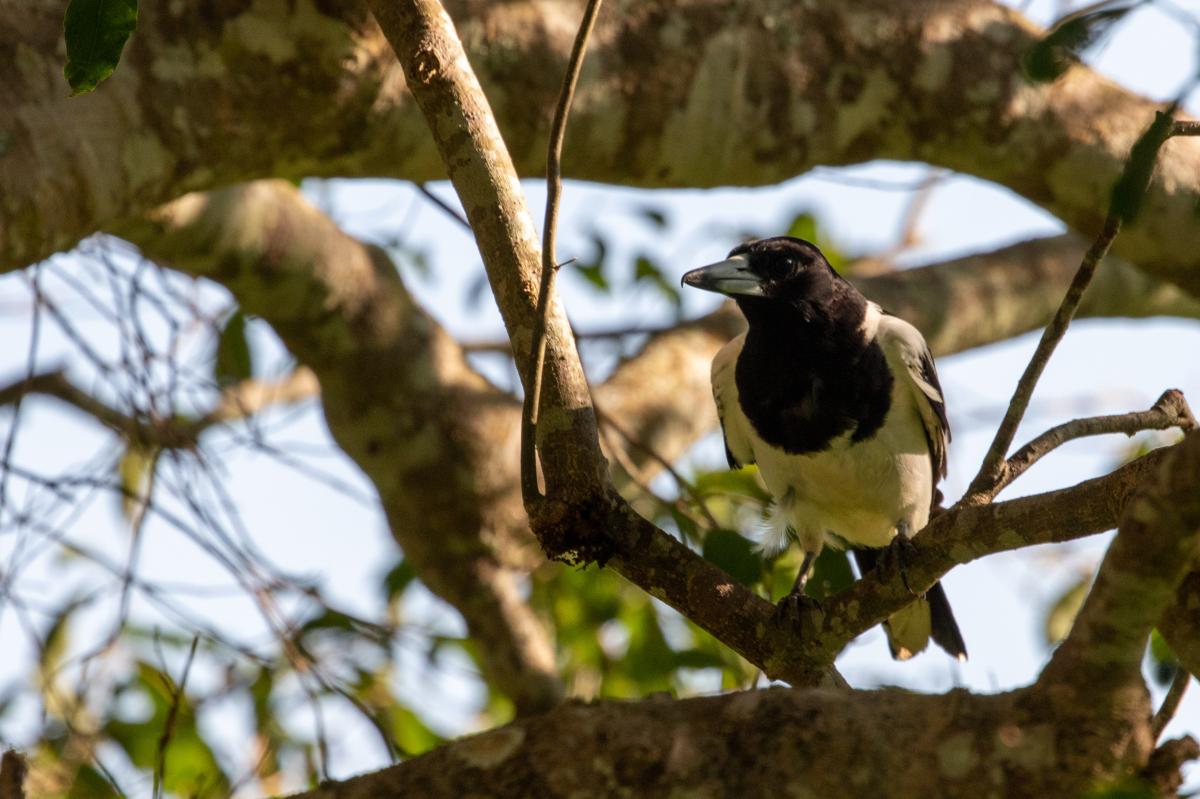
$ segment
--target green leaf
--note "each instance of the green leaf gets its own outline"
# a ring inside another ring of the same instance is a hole
[[[752,585],[760,579],[763,573],[763,562],[761,556],[755,551],[751,541],[733,530],[711,530],[705,538],[702,550],[703,557],[726,572],[743,585]]]
[[[638,215],[654,227],[660,230],[665,229],[668,221],[664,211],[653,206],[643,206],[638,209]]]
[[[121,492],[121,509],[124,517],[128,523],[133,524],[141,512],[143,504],[147,499],[146,494],[149,488],[151,474],[156,462],[156,454],[138,445],[130,445],[117,464],[118,475]]]
[[[847,552],[826,546],[822,550],[815,563],[806,588],[806,593],[819,601],[851,586],[855,578],[849,562],[849,557]]]
[[[214,378],[216,383],[222,387],[249,379],[252,374],[252,365],[251,354],[246,334],[246,317],[239,308],[229,316],[219,336],[214,364]]]
[[[1047,644],[1056,645],[1067,637],[1073,625],[1074,621],[1088,594],[1093,575],[1088,574],[1083,576],[1068,588],[1053,604],[1047,614],[1044,627],[1044,637]]]
[[[401,558],[387,573],[383,579],[383,587],[387,601],[392,602],[399,598],[415,579],[416,575],[411,563],[405,558]]]
[[[110,76],[116,68],[126,41],[135,29],[138,9],[137,0],[70,0],[64,19],[64,32],[68,59],[63,73],[72,90],[72,96],[92,91],[102,81]]]
[[[1049,82],[1058,78],[1073,64],[1079,62],[1082,51],[1093,45],[1109,31],[1111,27],[1140,3],[1123,0],[1104,0],[1061,18],[1042,39],[1037,42],[1026,54],[1024,61],[1025,72],[1032,82]]]
[[[222,770],[212,750],[203,738],[197,725],[193,704],[187,696],[181,693],[169,737],[163,786],[166,792],[179,796],[223,796],[229,792],[229,780]],[[123,749],[133,764],[146,771],[153,771],[157,766],[159,747],[175,700],[173,695],[177,687],[173,679],[152,665],[143,661],[137,664],[137,675],[130,688],[149,699],[152,711],[148,718],[137,720],[110,719],[104,726],[104,732]]]
[[[1166,686],[1173,680],[1179,665],[1177,656],[1158,630],[1154,629],[1151,634],[1149,645],[1149,652],[1152,664],[1152,678],[1161,686]]]
[[[696,476],[693,485],[698,495],[704,498],[726,494],[735,494],[759,501],[765,505],[770,501],[770,496],[760,484],[757,478],[757,469],[751,466],[736,470],[724,470],[702,473]]]
[[[637,257],[635,261],[634,283],[648,282],[655,286],[660,292],[665,297],[678,309],[682,306],[682,298],[679,290],[673,281],[667,280],[660,268],[646,256],[642,255]]]
[[[796,215],[786,231],[786,235],[806,240],[815,243],[818,236],[816,220],[815,216],[811,213],[807,211],[801,211]]]

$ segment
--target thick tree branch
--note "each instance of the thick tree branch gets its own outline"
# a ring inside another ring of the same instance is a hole
[[[1030,85],[1021,74],[1021,55],[1040,33],[1016,12],[987,0],[930,0],[899,17],[888,0],[724,7],[675,0],[615,13],[597,27],[588,86],[579,99],[567,145],[567,176],[647,187],[773,184],[820,164],[851,163],[874,157],[925,160],[995,181],[1038,203],[1081,231],[1098,229],[1109,190],[1153,105],[1079,66],[1050,85]],[[90,96],[68,99],[57,48],[65,3],[22,1],[5,7],[0,33],[0,61],[12,74],[0,83],[0,106],[13,111],[1,137],[0,180],[10,191],[0,215],[0,265],[10,269],[37,260],[119,217],[138,215],[184,192],[266,175],[387,175],[419,181],[444,177],[443,168],[380,35],[360,4],[150,4],[141,9],[138,30],[116,75]],[[583,3],[479,3],[460,0],[451,6],[486,85],[521,174],[540,174],[549,115]],[[1119,241],[1116,249],[1156,275],[1196,290],[1200,234],[1190,222],[1200,191],[1200,147],[1183,140],[1168,143],[1142,222]]]
[[[1180,444],[1170,448],[1143,480],[1122,513],[1119,531],[1104,559],[1093,586],[1066,640],[1058,647],[1037,683],[1043,691],[1073,695],[1076,702],[1106,701],[1109,693],[1131,684],[1142,685],[1140,669],[1150,631],[1173,600],[1182,579],[1200,556],[1200,432],[1190,432]]]
[[[1053,720],[1021,693],[976,696],[963,691],[935,697],[890,689],[875,691],[791,690],[777,688],[682,700],[650,699],[639,702],[567,703],[544,715],[452,742],[426,755],[375,773],[323,786],[292,799],[387,799],[418,796],[428,799],[477,795],[481,786],[495,799],[556,798],[719,796],[891,797],[936,795],[945,799],[1077,797],[1102,780],[1122,773],[1129,758],[1145,762],[1148,719],[1145,702],[1092,717],[1088,733],[1059,738]],[[1077,770],[1058,769],[1065,750],[1085,763]]]

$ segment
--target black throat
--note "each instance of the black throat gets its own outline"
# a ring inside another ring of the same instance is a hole
[[[851,287],[841,287],[818,302],[806,299],[788,301],[743,297],[737,301],[748,322],[748,332],[736,365],[735,375],[741,408],[760,437],[767,443],[793,455],[822,451],[834,438],[853,430],[851,441],[867,440],[879,430],[890,406],[893,379],[881,347],[875,340],[864,342],[861,328],[867,309],[866,300]]]

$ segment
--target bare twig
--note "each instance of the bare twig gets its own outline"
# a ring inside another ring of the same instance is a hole
[[[155,771],[153,777],[153,793],[154,799],[161,799],[163,788],[166,778],[166,759],[167,751],[174,729],[180,705],[186,700],[185,695],[186,685],[199,641],[199,635],[193,637],[187,658],[178,684],[174,686],[168,686],[172,694],[171,703],[164,724],[164,728],[158,742]]]
[[[1185,431],[1195,428],[1197,423],[1182,393],[1175,389],[1168,389],[1147,411],[1076,419],[1054,427],[1033,439],[1002,464],[993,484],[979,497],[988,502],[1048,453],[1072,440],[1083,437],[1119,433],[1131,435],[1144,430],[1161,430],[1177,427]]]
[[[1107,253],[1119,232],[1126,216],[1134,213],[1149,184],[1154,164],[1163,143],[1174,134],[1178,124],[1171,120],[1178,104],[1173,102],[1165,112],[1159,112],[1154,121],[1133,146],[1121,177],[1114,188],[1113,195],[1102,229],[1085,254],[1078,270],[1050,324],[1046,327],[1033,356],[1019,380],[1003,420],[963,501],[970,503],[981,503],[1002,477],[1005,456],[1027,408],[1034,389],[1052,354],[1064,335],[1100,262]]]
[[[559,201],[561,194],[561,156],[568,114],[587,46],[602,0],[589,0],[573,45],[551,128],[547,160],[547,195],[543,235],[542,268],[537,308],[534,320],[531,357],[530,388],[526,393],[523,408],[521,467],[521,481],[523,497],[527,505],[541,498],[536,471],[536,430],[540,407],[546,347],[546,321],[558,266],[555,256],[555,243]]]
[[[418,183],[414,185],[420,193],[433,204],[457,222],[468,231],[472,229],[470,223],[463,215],[435,193],[425,183]]]
[[[272,405],[296,403],[319,394],[319,386],[313,373],[305,367],[300,367],[279,381],[248,380],[237,383],[224,390],[215,405],[200,418],[191,421],[175,418],[144,418],[118,409],[74,385],[61,370],[36,374],[0,388],[0,405],[15,404],[28,394],[39,394],[52,397],[73,406],[133,442],[169,449],[194,448],[201,434],[217,424],[247,418]]]
[[[1200,135],[1200,121],[1188,120],[1175,121],[1171,130],[1171,136],[1196,136]]]
[[[972,501],[988,493],[998,480],[1003,460],[1027,408],[1035,386],[1059,342],[1064,335],[1099,263],[1107,253],[1121,226],[1121,219],[1111,214],[1106,220],[1100,234],[1088,250],[1054,317],[1045,329],[1033,356],[1019,380],[1005,415],[975,478],[968,489],[968,495]]]
[[[720,524],[715,519],[702,496],[698,493],[693,485],[676,470],[670,461],[627,429],[614,418],[596,407],[597,417],[601,423],[615,431],[630,445],[640,450],[671,476],[679,488],[691,498],[712,529],[720,528]],[[636,467],[631,464],[621,464],[633,478]],[[653,493],[646,487],[648,493]]]
[[[1185,668],[1177,667],[1174,677],[1167,693],[1152,720],[1151,730],[1155,742],[1162,734],[1166,727],[1174,717],[1191,680],[1191,675]]]

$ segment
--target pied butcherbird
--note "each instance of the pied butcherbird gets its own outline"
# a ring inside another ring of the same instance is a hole
[[[775,237],[738,245],[726,260],[685,273],[682,283],[733,297],[748,323],[748,331],[729,342],[714,357],[711,381],[731,469],[755,463],[774,501],[759,545],[766,554],[778,553],[795,540],[805,557],[791,594],[781,602],[781,608],[801,597],[814,560],[824,545],[852,548],[861,573],[867,572],[898,536],[909,538],[925,527],[938,496],[935,485],[945,474],[950,431],[943,396],[930,350],[916,327],[883,311],[834,271],[816,245],[791,237]],[[966,659],[966,648],[940,582],[890,618],[885,624],[892,656],[903,660],[924,649],[931,637],[954,658]]]

